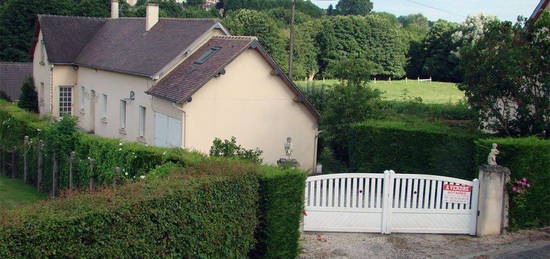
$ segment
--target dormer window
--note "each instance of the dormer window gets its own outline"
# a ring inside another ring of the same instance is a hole
[[[208,59],[221,49],[221,47],[212,47],[198,59],[193,63],[197,64],[201,64],[205,63]]]

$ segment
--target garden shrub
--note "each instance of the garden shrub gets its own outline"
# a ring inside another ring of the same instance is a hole
[[[248,149],[244,148],[236,143],[236,137],[232,136],[230,140],[226,139],[222,141],[221,139],[215,138],[211,147],[209,154],[213,157],[218,157],[235,158],[260,163],[262,162],[261,154],[264,152],[258,148],[254,149]]]
[[[299,253],[299,248],[298,243],[300,235],[299,228],[304,209],[304,196],[306,173],[298,169],[281,169],[274,167],[262,165],[258,168],[258,172],[260,188],[259,192],[260,196],[258,216],[259,220],[259,226],[256,233],[257,244],[254,250],[250,252],[250,257],[255,258],[296,258]]]
[[[243,171],[237,166],[237,171],[231,172],[224,171],[223,175],[201,175],[196,172],[191,177],[185,172],[172,174],[164,178],[151,181],[141,181],[125,185],[116,190],[106,189],[96,193],[80,193],[65,198],[48,201],[32,207],[26,207],[2,213],[0,221],[0,258],[36,258],[59,257],[94,258],[138,258],[161,257],[190,258],[244,258],[254,244],[254,231],[257,225],[258,193],[258,179],[251,171]]]
[[[479,165],[487,163],[487,156],[493,143],[497,143],[500,153],[497,157],[497,164],[510,168],[512,184],[525,177],[530,186],[525,193],[519,193],[509,190],[510,198],[510,208],[509,213],[511,229],[518,229],[550,226],[550,213],[547,212],[550,207],[550,175],[550,140],[546,139],[544,140],[533,137],[527,138],[501,138],[481,139],[476,142],[476,164]]]
[[[399,173],[411,173],[447,176],[471,180],[476,176],[474,159],[474,141],[479,135],[465,131],[451,128],[442,123],[430,122],[412,119],[408,121],[370,120],[359,123],[350,126],[346,134],[349,157],[349,163],[350,171],[361,172],[378,173],[391,169]]]

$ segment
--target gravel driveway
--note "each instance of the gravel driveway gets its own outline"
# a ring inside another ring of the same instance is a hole
[[[301,239],[301,245],[303,249],[300,258],[338,259],[351,258],[500,258],[550,258],[550,228],[537,230],[521,231],[498,236],[476,237],[461,235],[409,234],[393,234],[389,235],[356,233],[303,233]]]

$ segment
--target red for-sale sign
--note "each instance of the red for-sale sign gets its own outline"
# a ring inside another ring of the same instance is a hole
[[[454,203],[461,203],[468,204],[470,201],[470,195],[472,190],[472,186],[459,185],[453,184],[444,184],[443,189],[443,202]]]

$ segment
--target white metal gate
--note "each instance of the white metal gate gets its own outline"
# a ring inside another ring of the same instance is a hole
[[[356,173],[342,174],[331,174],[308,177],[306,184],[305,201],[304,231],[370,232],[375,232],[388,234],[393,232],[408,233],[446,233],[475,235],[476,230],[479,183],[477,179],[470,181],[450,177],[416,174],[396,174],[392,171],[387,171],[383,174]],[[449,193],[458,189],[464,199],[455,199],[449,203]]]

